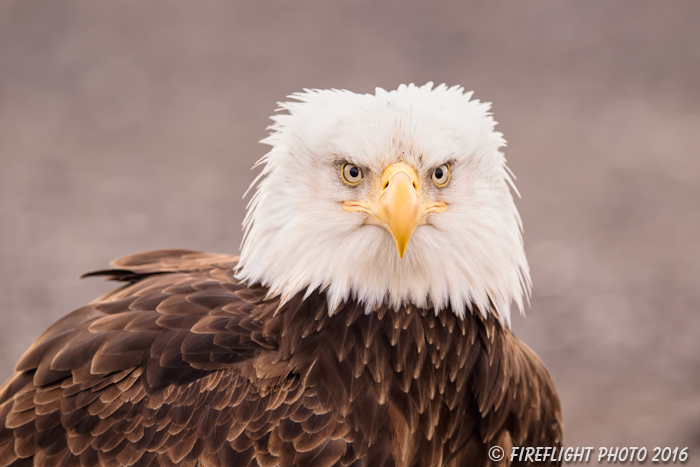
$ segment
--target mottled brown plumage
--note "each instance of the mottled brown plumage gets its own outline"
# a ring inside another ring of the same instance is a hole
[[[447,310],[403,308],[399,310],[380,308],[367,315],[358,303],[346,303],[329,317],[325,296],[317,292],[302,300],[303,292],[280,307],[279,297],[266,299],[266,288],[241,284],[232,276],[237,257],[182,250],[166,250],[133,255],[114,262],[114,269],[92,273],[128,283],[64,317],[49,328],[20,359],[14,376],[0,388],[0,466],[271,466],[486,466],[489,446],[561,446],[561,412],[554,385],[539,358],[492,315],[468,314],[464,321]]]

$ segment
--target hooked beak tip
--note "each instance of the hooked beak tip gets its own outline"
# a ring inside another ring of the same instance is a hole
[[[407,246],[408,245],[398,245],[397,243],[397,248],[399,256],[402,259],[404,256]]]

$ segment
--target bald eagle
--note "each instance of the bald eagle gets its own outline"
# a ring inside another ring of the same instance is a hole
[[[501,150],[505,142],[489,112],[490,105],[473,99],[461,88],[427,84],[367,95],[335,90],[306,90],[281,105],[265,143],[270,145],[247,212],[240,257],[187,250],[159,250],[114,260],[112,268],[88,274],[123,282],[122,286],[56,321],[22,356],[12,377],[0,389],[0,466],[364,466],[369,467],[525,465],[521,455],[509,460],[514,447],[561,447],[561,410],[554,384],[540,359],[510,331],[510,306],[522,307],[531,287],[518,216],[511,192],[514,187]],[[503,448],[501,459],[490,454],[495,446]]]

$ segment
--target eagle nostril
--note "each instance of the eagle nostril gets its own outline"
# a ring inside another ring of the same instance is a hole
[[[386,189],[389,185],[389,181],[386,181],[383,186],[382,189],[385,190],[386,190]]]

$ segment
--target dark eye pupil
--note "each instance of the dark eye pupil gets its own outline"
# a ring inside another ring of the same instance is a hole
[[[359,175],[359,169],[356,167],[351,167],[349,171],[351,177],[353,178],[357,178]]]
[[[437,179],[441,179],[442,178],[444,174],[442,169],[441,168],[437,168],[435,171],[435,175]]]

